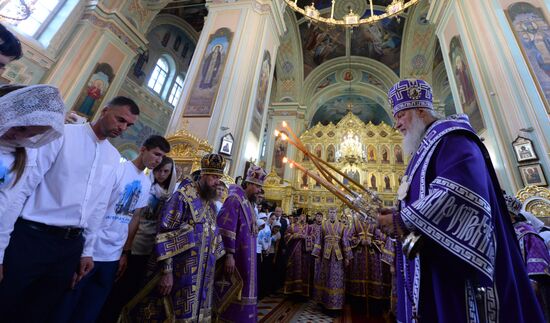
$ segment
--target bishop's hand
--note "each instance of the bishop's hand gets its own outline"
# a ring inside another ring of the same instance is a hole
[[[225,264],[225,272],[228,274],[232,274],[235,268],[235,262],[233,254],[228,254],[226,255]]]

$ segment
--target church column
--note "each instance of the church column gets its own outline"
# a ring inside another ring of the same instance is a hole
[[[208,4],[209,13],[199,39],[184,85],[183,94],[170,122],[167,133],[172,133],[181,128],[184,120],[189,122],[188,130],[200,138],[207,139],[217,153],[220,149],[221,138],[230,133],[234,139],[230,159],[230,175],[235,176],[242,174],[247,160],[259,160],[260,150],[272,82],[275,61],[280,37],[284,31],[282,1],[241,0],[227,3],[220,0]]]
[[[96,116],[104,104],[113,97],[117,95],[139,48],[143,48],[147,42],[143,33],[154,16],[169,0],[165,0],[155,3],[155,7],[143,7],[138,2],[114,1],[108,3],[99,2],[85,6],[80,20],[64,47],[63,53],[42,82],[57,85],[63,94],[67,106],[91,120]],[[89,89],[95,87],[94,91]]]
[[[484,1],[454,0],[432,1],[428,19],[436,25],[436,33],[439,39],[457,111],[467,113],[489,150],[503,189],[513,192],[524,186],[518,166],[523,165],[518,163],[512,142],[519,135],[531,139],[540,160],[532,161],[541,165],[547,175],[550,170],[549,152],[550,148],[549,106],[544,93],[550,94],[550,77],[540,70],[536,57],[533,61],[531,50],[523,48],[522,41],[517,35],[532,36],[536,39],[538,31],[521,31],[521,19],[529,16],[532,21],[522,21],[528,24],[532,23],[541,29],[548,28],[548,8],[543,0],[524,0],[522,7],[513,7],[514,3],[520,1],[506,0]],[[550,51],[538,56],[544,61],[546,56],[550,60]],[[548,89],[544,90],[540,82],[547,80]],[[540,18],[533,18],[538,11]]]

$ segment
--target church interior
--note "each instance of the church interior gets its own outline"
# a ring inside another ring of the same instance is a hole
[[[227,160],[223,182],[233,184],[254,163],[268,172],[264,187],[266,203],[290,215],[299,209],[310,218],[331,208],[344,209],[342,200],[316,178],[326,171],[344,186],[353,187],[356,183],[377,193],[384,207],[393,207],[410,157],[404,153],[401,133],[396,130],[387,92],[400,79],[415,78],[424,80],[432,85],[434,109],[443,117],[465,113],[488,151],[502,189],[520,199],[527,210],[550,226],[550,3],[543,0],[331,0],[262,0],[0,0],[0,22],[16,35],[22,43],[24,57],[7,65],[0,83],[51,84],[58,87],[69,113],[75,113],[81,121],[97,121],[106,102],[120,94],[133,99],[141,110],[139,121],[121,136],[110,140],[126,161],[137,157],[142,141],[154,134],[166,136],[172,147],[170,154],[184,177],[199,169],[202,155],[219,152]],[[342,311],[326,313],[309,300],[289,298],[278,292],[259,301],[258,322],[364,322],[368,307],[354,306],[350,300]],[[391,320],[371,308],[373,323]],[[346,211],[337,216],[346,219]],[[387,294],[388,307],[392,296]]]

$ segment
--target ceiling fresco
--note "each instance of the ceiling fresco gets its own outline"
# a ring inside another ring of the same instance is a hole
[[[348,108],[351,102],[352,108],[352,112],[364,122],[366,123],[371,122],[376,125],[384,122],[392,126],[393,122],[383,107],[374,100],[364,96],[358,95],[349,95],[345,94],[331,99],[321,105],[314,115],[309,126],[313,126],[320,122],[321,124],[326,125],[331,122],[335,124],[339,122],[348,112]]]

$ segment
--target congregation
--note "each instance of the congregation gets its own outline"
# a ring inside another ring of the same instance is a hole
[[[520,200],[502,192],[488,153],[464,114],[442,119],[434,111],[430,84],[422,80],[408,79],[397,83],[388,92],[396,127],[404,136],[404,152],[411,156],[394,208],[381,208],[375,221],[345,206],[311,214],[302,209],[288,210],[264,200],[265,169],[252,163],[232,185],[222,182],[227,161],[219,153],[202,156],[200,169],[187,178],[178,174],[169,143],[163,136],[148,136],[135,159],[121,162],[121,156],[107,139],[121,136],[139,120],[140,109],[133,99],[122,96],[112,98],[103,108],[98,119],[90,123],[80,123],[69,116],[58,89],[50,85],[0,86],[0,315],[1,322],[258,322],[258,301],[279,291],[298,302],[310,298],[328,313],[342,310],[349,301],[367,308],[365,315],[383,315],[392,322],[542,322],[550,320],[550,253],[543,237],[550,229],[522,209]],[[0,25],[0,63],[5,65],[23,56],[18,39]]]

